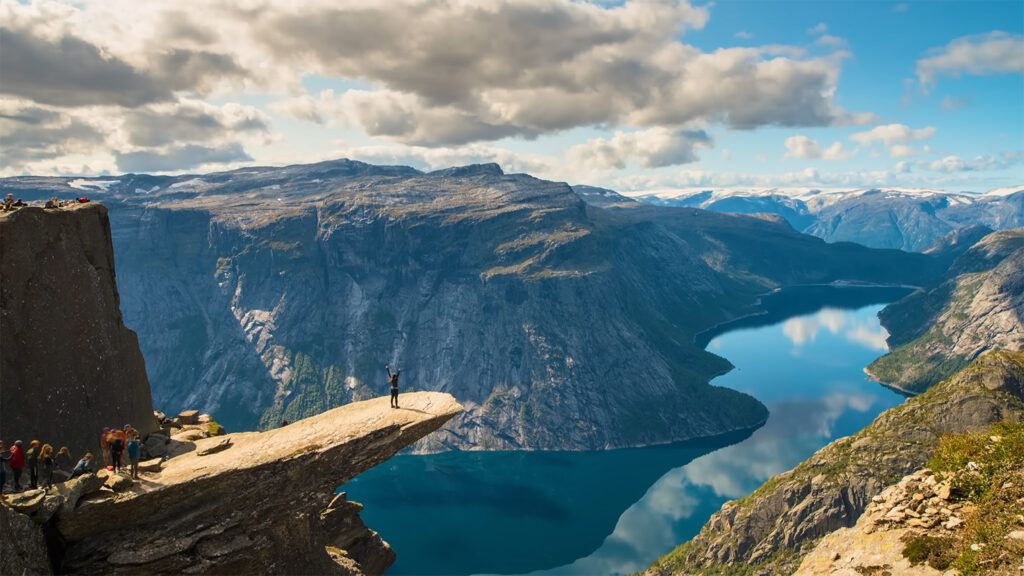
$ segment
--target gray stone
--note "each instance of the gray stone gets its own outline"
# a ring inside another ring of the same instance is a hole
[[[105,480],[93,473],[89,473],[73,478],[62,484],[58,484],[58,492],[64,499],[64,503],[58,513],[60,517],[68,516],[73,513],[80,499],[84,496],[98,491],[103,485]]]
[[[45,496],[45,491],[40,489],[29,490],[19,493],[14,493],[7,496],[7,503],[14,511],[27,515],[32,513],[38,509],[43,503]]]
[[[33,520],[40,524],[44,524],[50,520],[62,506],[64,502],[64,498],[56,493],[51,494],[47,494],[42,504],[32,515]]]
[[[167,454],[167,440],[165,437],[152,434],[149,435],[144,443],[144,446],[148,454],[152,458],[158,458]]]
[[[41,527],[28,516],[15,512],[6,506],[0,504],[0,552],[0,574],[16,576],[27,575],[47,575],[52,574],[45,540]]]
[[[198,423],[199,410],[187,410],[179,413],[177,420],[183,425],[193,425]]]

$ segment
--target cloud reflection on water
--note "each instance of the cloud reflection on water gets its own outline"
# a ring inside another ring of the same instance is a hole
[[[889,335],[885,329],[878,325],[877,321],[870,321],[859,319],[842,310],[833,308],[824,308],[814,314],[787,319],[783,324],[782,332],[796,347],[815,342],[819,333],[824,330],[834,335],[843,334],[847,341],[858,344],[871,350],[887,351],[886,339]]]
[[[835,422],[847,412],[863,413],[872,409],[878,399],[876,395],[835,393],[815,399],[796,398],[769,405],[770,415],[766,424],[746,440],[699,458],[684,466],[670,470],[651,486],[645,495],[622,514],[613,532],[595,552],[568,565],[545,571],[532,572],[533,576],[552,576],[556,574],[620,574],[641,571],[647,568],[651,557],[656,558],[694,534],[680,531],[693,528],[683,521],[692,516],[699,507],[715,510],[726,500],[746,496],[770,477],[790,469],[808,457],[833,436]]]

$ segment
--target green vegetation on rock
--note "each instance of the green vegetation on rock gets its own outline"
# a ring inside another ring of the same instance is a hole
[[[839,527],[852,526],[874,496],[909,473],[925,466],[938,448],[948,434],[985,430],[995,422],[1024,420],[1024,352],[994,351],[984,354],[954,376],[878,416],[870,426],[850,437],[836,440],[796,467],[770,479],[747,498],[726,503],[708,522],[697,537],[655,562],[646,573],[650,575],[684,574],[688,575],[721,574],[768,575],[792,573],[821,537]],[[1016,441],[1008,441],[1007,450],[1019,450]],[[1015,462],[996,456],[997,462]],[[933,461],[937,471],[944,467]],[[957,454],[955,450],[940,453]]]
[[[903,554],[913,563],[927,562],[929,566],[942,571],[952,566],[961,575],[1013,573],[1020,565],[1018,561],[1024,554],[1024,520],[1019,516],[1024,507],[1024,421],[1004,421],[985,430],[942,437],[928,466],[943,480],[949,482],[955,499],[972,503],[964,519],[965,528],[953,537],[936,538],[925,535],[907,538]],[[1011,537],[1011,532],[1022,536]]]
[[[999,349],[1019,350],[1024,346],[1024,326],[1020,317],[1024,302],[1024,229],[1001,230],[987,235],[956,259],[945,276],[936,284],[918,291],[887,307],[879,315],[882,323],[890,332],[888,343],[894,349],[868,366],[868,371],[880,381],[913,393],[919,393],[957,372],[986,350]]]

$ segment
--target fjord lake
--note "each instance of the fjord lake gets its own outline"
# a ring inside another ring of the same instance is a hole
[[[697,342],[731,362],[736,368],[711,383],[748,393],[767,405],[770,413],[764,426],[717,437],[667,445],[602,451],[516,452],[452,452],[430,455],[399,455],[341,486],[351,500],[366,505],[361,518],[397,550],[397,559],[388,574],[622,574],[640,571],[693,536],[724,502],[747,496],[771,476],[790,469],[833,440],[860,431],[881,412],[902,402],[905,398],[866,377],[862,368],[886,352],[885,333],[876,316],[881,307],[911,292],[906,288],[808,286],[787,289],[762,298],[765,314],[743,318],[697,335]]]

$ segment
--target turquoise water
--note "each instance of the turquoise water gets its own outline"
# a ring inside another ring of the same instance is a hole
[[[832,440],[855,432],[904,398],[864,378],[863,367],[885,351],[885,333],[875,317],[884,304],[907,294],[907,290],[800,288],[764,299],[770,314],[738,321],[706,335],[706,349],[730,360],[737,368],[712,382],[752,394],[768,406],[771,416],[762,428],[715,438],[666,446],[593,452],[458,452],[424,456],[398,456],[348,482],[342,489],[367,508],[361,514],[366,524],[383,535],[399,554],[388,574],[619,574],[639,571],[692,536],[725,501],[745,496],[770,477],[789,469]]]

